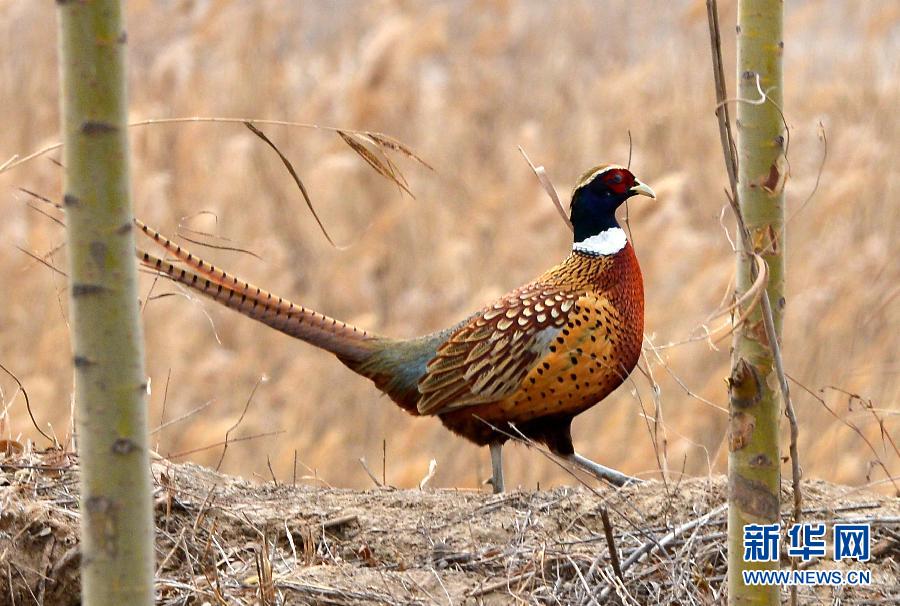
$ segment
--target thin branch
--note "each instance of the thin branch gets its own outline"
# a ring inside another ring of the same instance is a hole
[[[215,402],[215,400],[208,400],[208,401],[190,410],[184,414],[168,421],[162,422],[154,429],[149,432],[150,435],[154,435],[160,432],[164,429],[174,424],[176,424],[189,418],[205,409]],[[166,392],[168,388],[168,381],[167,379]]]
[[[663,549],[684,533],[694,529],[700,527],[717,516],[727,511],[728,505],[729,504],[725,503],[708,512],[702,516],[678,526],[658,540],[650,541],[644,543],[632,552],[626,560],[622,563],[621,568],[623,572],[657,548]],[[613,587],[607,586],[601,594],[601,598],[606,598]]]
[[[263,432],[235,438],[230,438],[226,441],[221,441],[201,447],[166,455],[166,458],[170,460],[187,456],[215,448],[219,446],[228,445],[240,442],[278,435],[285,433],[285,430],[277,430],[275,431]]]
[[[54,272],[64,277],[68,278],[68,274],[62,270],[57,268],[49,262],[33,253],[21,247],[17,246],[16,247],[19,251],[30,257],[34,260],[49,268]]]
[[[23,394],[28,414],[36,430],[53,445],[58,445],[58,442],[43,431],[37,423],[33,413],[27,391],[22,383],[17,376],[8,369],[0,362],[0,370],[2,370],[14,380]]]
[[[626,168],[630,170],[632,160],[633,144],[632,134],[629,128],[627,131],[629,150],[628,155],[628,159],[627,163]]]
[[[189,237],[180,232],[176,232],[178,237],[193,244],[213,249],[246,254],[262,261],[263,259],[261,256],[248,249],[239,247],[213,244],[208,243],[195,239]]]
[[[327,240],[333,247],[341,249],[332,239],[317,213],[313,205],[308,191],[290,161],[268,137],[251,122],[243,122],[247,128],[275,151],[288,171],[300,191],[309,211],[313,216],[321,231]]]
[[[358,461],[368,476],[378,488],[383,487],[383,484],[376,477],[369,467],[365,458],[366,457],[359,457]]]
[[[819,135],[823,143],[822,156],[817,172],[815,183],[811,191],[806,198],[787,220],[785,224],[788,224],[801,212],[814,197],[818,190],[821,178],[828,155],[828,149],[826,132],[823,124],[819,121]]]
[[[64,207],[60,204],[53,201],[47,197],[39,194],[33,191],[23,187],[17,188],[22,192],[64,213]]]
[[[710,34],[714,80],[717,99],[716,113],[719,127],[720,141],[725,157],[725,162],[733,197],[737,199],[737,174],[738,168],[737,151],[733,134],[731,128],[731,121],[728,104],[724,102],[727,97],[727,87],[725,79],[721,47],[721,37],[719,25],[718,9],[716,0],[707,0],[707,12]]]
[[[341,132],[366,135],[375,138],[377,143],[398,151],[428,168],[434,170],[431,166],[408,148],[398,141],[380,133],[372,133],[309,123],[253,118],[240,118],[195,116],[187,117],[149,119],[132,122],[128,124],[129,128],[167,124],[194,123],[211,123],[244,124],[249,122],[259,125],[273,125],[302,128],[336,133]],[[14,156],[0,166],[0,173],[8,171],[45,154],[63,148],[63,143],[57,142],[39,149],[23,157]]]
[[[601,519],[603,526],[605,538],[608,546],[611,566],[617,578],[624,584],[624,578],[622,569],[620,563],[614,537],[613,530],[606,507],[602,507],[600,510]]]
[[[527,155],[523,148],[519,145],[518,149],[536,176],[541,185],[550,198],[559,214],[570,230],[574,232],[574,226],[566,213],[558,195],[543,166],[535,166]]]
[[[224,445],[223,449],[218,462],[215,468],[218,473],[223,461],[229,445],[230,434],[234,430],[241,424],[247,412],[255,394],[260,384],[266,380],[266,376],[261,376],[256,382],[247,399],[244,407],[239,417],[231,427],[226,431]]]

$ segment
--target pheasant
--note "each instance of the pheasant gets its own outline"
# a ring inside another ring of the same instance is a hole
[[[348,368],[368,379],[406,411],[414,415],[437,415],[446,428],[478,445],[490,447],[493,491],[503,492],[501,448],[509,437],[510,422],[518,433],[549,448],[551,452],[618,486],[635,479],[578,455],[573,448],[570,429],[573,418],[602,400],[626,380],[638,361],[642,345],[644,308],[642,274],[633,248],[614,216],[621,203],[636,194],[655,198],[654,191],[621,165],[605,164],[592,169],[581,176],[571,195],[570,216],[574,232],[572,251],[560,264],[445,330],[411,339],[394,339],[374,334],[268,293],[209,264],[138,220],[138,228],[173,258],[174,263],[139,249],[137,253],[142,264],[249,317],[333,354]]]

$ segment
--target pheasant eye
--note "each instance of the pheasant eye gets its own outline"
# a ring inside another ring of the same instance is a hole
[[[623,176],[619,173],[615,173],[612,177],[612,182],[616,184],[620,184],[623,180]]]

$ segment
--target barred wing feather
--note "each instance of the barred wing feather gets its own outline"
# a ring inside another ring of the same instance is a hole
[[[419,383],[420,398],[417,411],[422,415],[441,414],[462,407],[498,401],[516,392],[529,372],[550,346],[550,342],[565,325],[570,311],[585,291],[581,288],[536,282],[517,289],[474,316],[454,333],[438,348],[434,357],[426,366],[426,373]]]

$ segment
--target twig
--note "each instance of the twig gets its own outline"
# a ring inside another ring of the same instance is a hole
[[[166,382],[164,388],[163,398],[160,417],[160,425],[157,429],[158,432],[162,427],[165,421],[165,416],[167,404],[168,390],[170,382],[171,376],[171,367],[168,367]],[[154,278],[154,285],[156,281]]]
[[[243,420],[247,412],[257,390],[261,383],[267,379],[263,374],[256,382],[247,399],[244,407],[239,417],[233,425],[226,431],[224,445],[221,455],[215,469],[218,472],[223,461],[229,445],[229,440],[231,432],[237,428]]]
[[[884,470],[888,481],[892,483],[897,493],[900,494],[900,487],[892,477],[890,471],[879,455],[877,450],[871,442],[857,425],[851,421],[842,418],[827,404],[825,400],[792,376],[788,376],[793,382],[819,402],[834,418],[843,423],[861,438],[875,457],[874,461]]]
[[[617,578],[624,584],[624,579],[614,538],[613,529],[611,525],[606,507],[602,507],[600,510],[601,519],[607,544],[609,549],[610,563]]]
[[[192,530],[195,533],[206,516],[207,512],[212,506],[215,492],[218,488],[216,484],[212,483],[198,510],[193,523]],[[185,543],[185,554],[188,555],[188,551]],[[213,530],[215,527],[215,520],[213,523]]]
[[[54,272],[64,277],[68,278],[67,273],[59,269],[53,265],[49,262],[35,254],[21,247],[17,246],[15,247],[21,252],[32,258],[34,260],[49,268]]]
[[[29,201],[27,204],[28,208],[46,217],[61,227],[65,228],[65,224],[62,220],[39,208]]]
[[[435,474],[437,465],[437,460],[432,458],[429,462],[429,465],[427,473],[420,482],[418,486],[420,490],[424,489],[433,478]]]
[[[817,192],[819,187],[821,178],[828,155],[828,149],[826,132],[823,124],[819,122],[819,133],[823,144],[822,157],[817,171],[816,178],[813,188],[807,197],[791,215],[785,223],[788,224],[802,211],[813,198]]]
[[[178,237],[190,243],[208,248],[231,252],[236,252],[249,255],[259,260],[264,260],[261,256],[248,249],[234,246],[230,246],[213,244],[208,243],[201,240],[191,238],[185,235],[179,230],[177,233]]]
[[[210,400],[194,408],[180,416],[160,424],[159,426],[149,432],[150,435],[153,435],[172,425],[182,421],[196,414],[211,405],[216,400]]]
[[[659,445],[658,434],[658,430],[661,423],[661,402],[659,398],[659,386],[653,378],[649,362],[643,349],[642,352],[648,367],[646,371],[638,363],[635,368],[647,379],[650,384],[651,393],[654,395],[655,408],[651,426],[651,419],[644,408],[643,399],[641,398],[637,383],[631,374],[626,378],[634,385],[634,393],[641,410],[641,416],[645,423],[654,451],[655,458],[664,484],[668,492],[667,463],[664,465],[665,454],[661,454]]]
[[[283,434],[286,430],[277,430],[275,431],[263,432],[221,441],[201,447],[166,455],[166,458],[171,459],[181,458],[193,454],[228,444],[253,440],[264,437],[268,437]]]
[[[652,437],[654,444],[654,449],[659,460],[661,454],[660,471],[664,486],[668,491],[669,472],[668,449],[668,441],[667,426],[664,420],[661,392],[661,388],[653,374],[652,365],[648,355],[642,348],[642,356],[647,367],[646,376],[650,384],[652,397],[654,402],[654,411]],[[662,447],[659,446],[660,438],[660,429],[662,429]]]
[[[270,472],[273,482],[276,487],[278,486],[278,482],[276,476],[272,467],[270,458],[267,454],[267,466]]]
[[[19,157],[18,154],[15,154],[1,164],[0,165],[0,172],[2,172],[15,162],[17,161]]]
[[[644,334],[644,338],[648,341],[650,351],[652,351],[658,362],[667,372],[672,378],[684,391],[689,397],[696,400],[718,412],[724,414],[728,414],[727,408],[721,405],[715,403],[701,396],[690,389],[678,375],[674,372],[666,361],[665,361],[658,351],[664,349],[668,346],[656,346],[648,336]]]
[[[635,563],[658,547],[663,548],[671,543],[683,533],[703,525],[713,518],[726,511],[728,507],[727,502],[712,510],[700,517],[685,523],[677,527],[663,537],[658,540],[645,542],[633,552],[629,556],[621,565],[621,569],[623,572],[629,568]],[[611,587],[607,586],[601,594],[601,598],[608,596]]]
[[[716,114],[718,119],[720,142],[725,155],[725,162],[731,188],[732,198],[737,199],[737,153],[731,128],[731,122],[728,104],[723,102],[727,97],[727,88],[725,80],[722,56],[717,1],[713,0],[707,0],[707,12],[710,35],[714,81],[717,98]]]
[[[535,166],[527,155],[523,148],[519,145],[518,149],[538,179],[538,181],[550,198],[561,217],[570,230],[574,232],[574,227],[571,221],[567,215],[563,207],[558,194],[551,182],[543,166]]]
[[[575,572],[585,590],[585,601],[592,603],[595,606],[600,606],[593,594],[590,587],[581,571],[581,569],[571,557],[568,554],[566,557],[571,567]]]
[[[854,401],[859,401],[863,407],[870,412],[879,426],[882,435],[882,439],[887,441],[891,446],[895,454],[900,458],[900,450],[897,445],[891,434],[886,431],[884,425],[884,420],[876,413],[874,405],[872,401],[864,398],[860,395],[832,385],[823,387],[822,391],[830,389],[848,397],[848,409],[852,411],[852,405]]]
[[[151,270],[138,270],[143,273],[147,273],[157,278],[162,277],[170,281],[173,286],[179,291],[177,292],[169,292],[151,296],[150,294],[157,281],[155,279],[144,301],[144,311],[150,301],[160,300],[168,297],[179,296],[185,299],[195,306],[203,314],[210,326],[217,344],[223,345],[213,318],[204,305],[203,300],[191,293],[187,286],[175,281],[169,276],[165,274]]]
[[[46,205],[50,206],[59,211],[64,213],[65,210],[63,206],[47,197],[39,194],[33,191],[23,187],[19,187],[18,190],[38,200]],[[59,221],[56,218],[51,216],[53,219]],[[64,223],[60,222],[63,225],[64,227]]]
[[[523,573],[518,574],[482,587],[476,590],[471,591],[468,595],[470,597],[480,597],[494,592],[495,591],[506,588],[507,590],[514,583],[518,583],[529,579],[535,575],[535,571],[531,570]]]
[[[630,211],[629,200],[625,199],[625,213],[624,220],[628,234],[628,239],[636,249],[637,244],[634,239],[630,224]],[[627,131],[629,151],[628,152],[628,159],[626,168],[630,170],[632,159],[633,143],[631,130],[629,128]]]
[[[317,223],[322,233],[330,244],[334,247],[339,249],[344,248],[339,246],[334,242],[318,215],[313,205],[309,194],[305,186],[290,161],[270,139],[250,121],[246,121],[243,125],[247,128],[274,150],[279,157],[291,176],[300,191],[308,209]]]
[[[375,140],[377,144],[399,152],[433,171],[433,168],[416,154],[408,147],[397,140],[381,133],[358,131],[330,126],[307,123],[266,119],[193,116],[186,117],[149,119],[128,123],[129,128],[167,124],[196,123],[211,123],[244,124],[248,122],[256,124],[285,126],[325,131],[335,133],[341,132],[366,135]],[[5,172],[45,154],[63,147],[61,141],[46,146],[23,157],[13,156],[0,166],[0,173]]]
[[[384,486],[377,478],[373,473],[367,464],[365,457],[360,457],[358,460],[361,465],[368,476],[378,488]]]
[[[630,129],[627,129],[628,144],[629,146],[628,159],[627,163],[626,168],[630,170],[632,160],[633,144],[632,134]]]
[[[36,421],[31,408],[29,397],[26,390],[18,377],[4,366],[0,363],[0,370],[2,370],[14,380],[23,394],[28,414],[36,430],[53,445],[57,446],[58,442],[52,438],[40,428]]]

